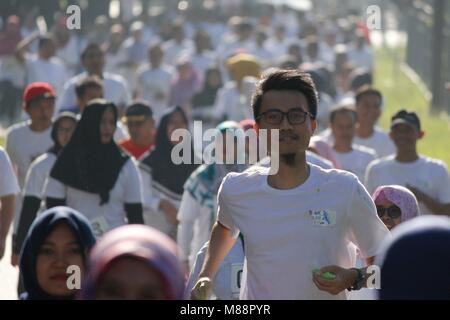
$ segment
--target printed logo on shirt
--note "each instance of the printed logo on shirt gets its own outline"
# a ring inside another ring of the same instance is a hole
[[[306,214],[307,218],[312,219],[313,225],[318,226],[325,227],[334,226],[336,223],[336,213],[337,212],[326,209],[328,210],[309,210]]]

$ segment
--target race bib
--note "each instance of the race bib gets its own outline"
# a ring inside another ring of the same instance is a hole
[[[109,225],[105,218],[101,216],[97,217],[95,217],[91,222],[91,224],[94,234],[96,238],[100,238],[105,233],[109,230]]]
[[[329,210],[309,210],[306,214],[307,217],[312,220],[313,224],[313,225],[318,226],[324,227],[333,226],[336,224],[336,212]]]
[[[239,298],[240,291],[243,272],[243,263],[235,263],[231,265],[231,288],[232,296],[235,300]]]

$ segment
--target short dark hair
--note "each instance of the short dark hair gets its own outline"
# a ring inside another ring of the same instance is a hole
[[[309,111],[315,120],[317,115],[318,99],[318,95],[313,81],[310,75],[304,72],[297,70],[283,70],[279,69],[265,75],[258,84],[252,99],[252,107],[255,121],[257,121],[261,107],[263,95],[269,91],[273,90],[288,91],[296,91],[301,93],[305,96],[308,103]]]
[[[84,95],[87,89],[92,88],[98,88],[103,89],[103,85],[101,80],[98,76],[92,75],[94,76],[88,76],[84,78],[77,83],[75,87],[75,90],[77,98],[81,99]]]
[[[80,58],[82,62],[85,58],[89,50],[96,49],[100,50],[103,54],[103,51],[100,45],[96,43],[90,43],[86,45],[86,47],[82,50]]]
[[[342,105],[338,105],[332,108],[329,114],[329,120],[330,124],[333,123],[337,115],[341,113],[347,113],[351,114],[354,118],[356,124],[357,118],[357,114],[355,109],[353,105],[344,104]]]
[[[41,49],[45,44],[49,42],[54,43],[54,40],[52,34],[48,33],[44,34],[43,34],[38,37],[38,49]]]
[[[383,101],[383,97],[381,92],[377,89],[369,85],[364,85],[357,90],[355,97],[356,104],[358,104],[362,97],[366,95],[375,95],[379,97],[381,101],[382,99]],[[380,105],[381,107],[381,102]]]

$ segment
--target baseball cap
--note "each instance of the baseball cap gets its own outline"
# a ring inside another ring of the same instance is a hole
[[[395,114],[391,119],[391,128],[397,124],[402,123],[407,124],[414,127],[415,128],[419,131],[421,130],[421,126],[419,118],[415,112],[409,112],[405,110],[401,110]]]
[[[132,103],[127,109],[126,108],[125,115],[122,120],[123,122],[134,121],[143,121],[149,118],[152,118],[153,114],[151,107],[147,104],[142,102]]]
[[[52,98],[56,97],[56,94],[53,88],[49,83],[43,82],[36,82],[29,84],[25,89],[23,96],[23,101],[28,105],[30,102],[39,98]]]

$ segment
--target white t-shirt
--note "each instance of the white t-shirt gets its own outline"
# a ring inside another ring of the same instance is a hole
[[[366,68],[370,70],[374,69],[373,68],[374,58],[372,49],[369,46],[365,45],[361,50],[354,47],[349,49],[348,54],[348,59],[350,63],[356,67]]]
[[[188,39],[184,39],[181,43],[177,43],[174,39],[168,41],[163,44],[164,57],[164,61],[169,65],[175,66],[179,58],[183,55],[188,55],[192,53],[194,48],[193,42]]]
[[[126,80],[122,77],[118,75],[104,72],[103,75],[103,84],[104,98],[109,101],[115,103],[118,108],[123,108],[128,105],[131,100],[131,97]],[[75,89],[77,83],[88,75],[85,71],[67,81],[64,85],[64,88],[62,96],[57,102],[57,110],[71,108],[77,105],[77,101]]]
[[[15,195],[19,193],[20,189],[14,172],[9,158],[8,156],[2,147],[0,147],[0,197],[11,195]]]
[[[355,174],[361,182],[364,182],[366,169],[370,162],[378,158],[377,157],[376,152],[372,149],[356,145],[352,145],[353,150],[346,153],[342,153],[337,151],[333,148],[333,153],[340,164],[343,170],[348,171]]]
[[[25,196],[32,196],[37,198],[42,199],[44,195],[44,188],[49,175],[52,168],[57,158],[53,153],[47,152],[39,157],[31,164],[27,174],[23,194]]]
[[[22,188],[24,185],[27,172],[30,165],[33,161],[48,150],[53,144],[51,137],[51,125],[47,130],[40,132],[32,131],[29,126],[31,122],[27,121],[12,126],[8,129],[6,137],[6,150],[13,164],[17,166],[19,184]]]
[[[41,59],[34,55],[26,57],[27,84],[40,81],[41,82],[46,82],[52,85],[56,92],[57,96],[61,95],[63,91],[63,85],[67,79],[66,68],[58,58],[53,57],[48,60]]]
[[[365,184],[369,192],[373,193],[377,187],[385,185],[400,185],[405,187],[408,185],[415,187],[441,203],[450,203],[450,180],[446,164],[439,160],[423,156],[420,156],[419,159],[411,163],[402,163],[395,160],[395,155],[383,159],[377,160],[373,162],[368,166],[365,179]],[[423,203],[419,202],[419,205],[421,214],[433,214]]]
[[[238,239],[226,257],[225,257],[216,274],[213,281],[213,295],[220,300],[238,300],[239,298],[240,290],[242,282],[243,266],[245,257],[242,240]],[[190,274],[185,290],[184,297],[186,300],[190,300],[190,295],[193,288],[198,280],[201,269],[203,265],[207,250],[209,246],[209,242],[206,242],[201,248],[196,256],[195,262]]]
[[[110,192],[110,198],[108,203],[100,207],[100,196],[95,194],[69,187],[49,176],[45,191],[45,196],[60,199],[66,199],[66,205],[84,214],[91,223],[96,236],[99,237],[108,231],[127,223],[124,205],[128,203],[142,203],[141,186],[141,178],[135,162],[130,158],[124,165],[113,188]]]
[[[372,136],[368,138],[360,138],[356,134],[352,142],[357,145],[366,147],[374,150],[380,159],[396,153],[396,148],[388,134],[378,127],[374,127],[374,132]],[[323,139],[331,145],[335,144],[334,143],[334,138],[332,134],[330,129],[328,128],[320,135]]]
[[[307,162],[315,165],[320,167],[324,169],[334,169],[334,166],[332,162],[308,150],[306,152],[306,160]],[[271,164],[270,163],[270,157],[266,157],[256,164],[255,165],[264,167],[269,168]]]
[[[139,70],[138,69],[137,82],[137,89],[138,95],[149,103],[152,109],[154,119],[159,120],[164,112],[169,107],[170,90],[172,81],[174,77],[175,71],[173,68],[165,65],[155,69],[148,65],[147,65]]]
[[[250,100],[251,88],[255,88],[255,83],[250,77],[244,79],[243,88],[244,94],[241,94],[238,89],[236,82],[232,81],[227,82],[224,87],[219,90],[215,102],[215,116],[220,120],[224,115],[229,120],[238,122],[242,120],[249,119],[253,117],[249,102]]]
[[[272,299],[346,299],[346,292],[334,296],[318,289],[312,281],[312,269],[332,265],[337,265],[347,268],[352,267],[352,258],[348,245],[350,241],[356,244],[365,258],[377,255],[381,243],[390,233],[376,213],[375,205],[364,187],[353,174],[338,170],[325,170],[310,164],[310,175],[306,182],[295,188],[288,190],[278,190],[270,187],[267,181],[269,168],[254,168],[241,173],[231,173],[226,176],[219,190],[218,201],[218,221],[233,232],[236,237],[240,230],[244,237],[246,259],[244,265],[243,283],[240,298],[261,300]]]

